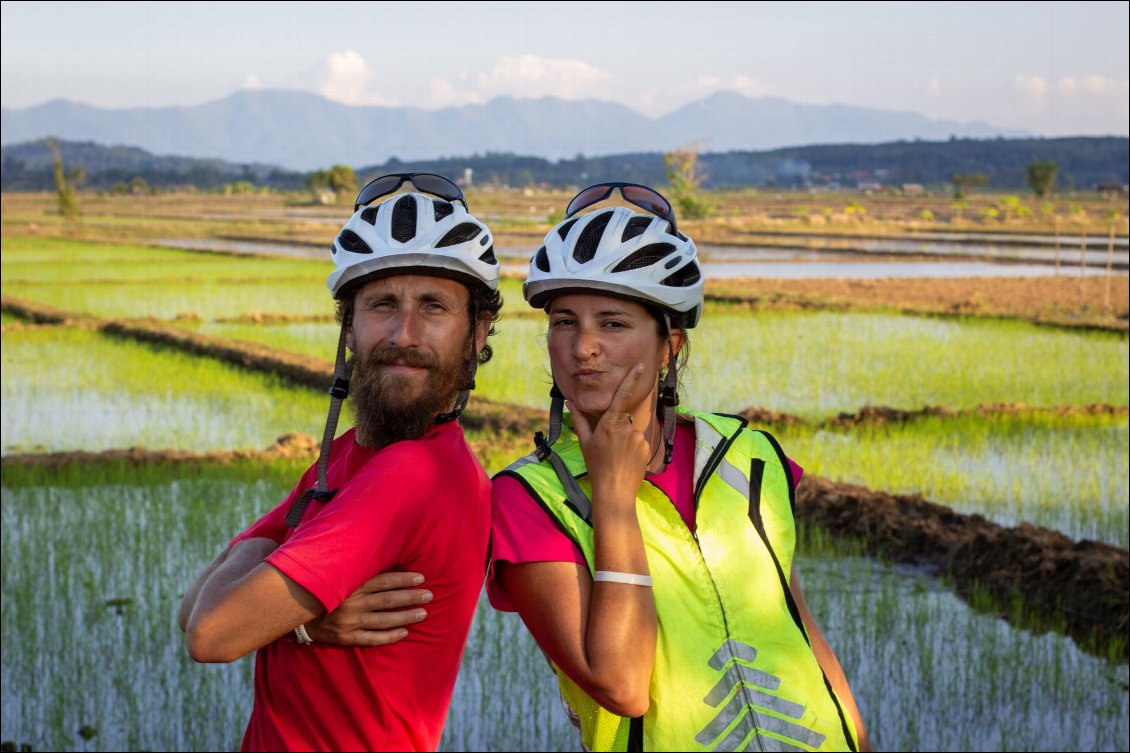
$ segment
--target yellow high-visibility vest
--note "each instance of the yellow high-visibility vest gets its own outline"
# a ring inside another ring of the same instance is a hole
[[[657,644],[646,715],[638,719],[622,718],[600,707],[561,671],[557,670],[562,696],[577,717],[584,747],[593,750],[670,750],[687,751],[742,750],[858,750],[857,735],[852,719],[818,664],[789,587],[795,543],[794,490],[788,463],[776,440],[767,433],[746,429],[742,418],[679,409],[680,419],[694,421],[696,434],[694,468],[696,530],[691,533],[667,495],[645,480],[637,497],[637,511],[653,583],[658,622]],[[593,530],[584,513],[571,503],[552,465],[534,454],[519,460],[500,473],[515,476],[582,550],[591,574],[594,570]],[[576,436],[565,426],[553,448],[590,500],[592,491]]]

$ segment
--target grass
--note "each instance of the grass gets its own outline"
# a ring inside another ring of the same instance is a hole
[[[775,432],[786,452],[810,473],[897,494],[917,494],[966,514],[978,513],[1008,527],[1025,521],[1057,530],[1073,538],[1101,540],[1125,548],[1130,544],[1130,475],[1130,430],[1125,416],[1084,415],[1066,416],[1043,412],[1014,415],[970,415],[954,418],[926,417],[907,424],[857,427],[851,430],[817,430],[811,427],[788,427]]]
[[[2,453],[105,449],[138,446],[200,450],[208,449],[265,448],[282,434],[299,431],[320,436],[329,400],[317,392],[288,385],[274,375],[249,372],[215,360],[113,338],[82,329],[54,328],[4,333],[3,344],[3,434]],[[343,415],[343,430],[350,422]]]
[[[3,678],[3,739],[45,750],[234,750],[251,709],[251,660],[227,666],[200,666],[189,661],[174,621],[180,598],[192,577],[244,526],[283,497],[300,470],[299,462],[237,463],[188,468],[133,466],[127,463],[70,467],[58,473],[11,465],[3,470],[2,582]],[[1124,748],[1127,731],[1126,668],[1081,653],[1070,640],[1054,634],[1033,635],[973,609],[920,573],[881,565],[832,548],[821,553],[808,548],[797,561],[807,599],[845,669],[878,750],[1100,750]],[[572,750],[578,741],[560,708],[550,671],[516,616],[492,612],[483,599],[472,630],[441,750]],[[85,727],[93,736],[84,740],[77,731]]]
[[[960,321],[892,314],[708,311],[702,326],[691,333],[690,367],[680,372],[685,403],[733,413],[757,405],[817,420],[872,404],[913,410],[933,404],[963,409],[994,402],[1021,402],[1033,407],[1103,403],[1126,406],[1130,400],[1127,339],[1116,335],[1055,330],[1022,323],[967,319]],[[504,318],[494,339],[495,358],[478,373],[478,392],[492,399],[547,408],[550,380],[543,318],[524,316]],[[278,348],[330,359],[338,330],[334,323],[292,323],[288,324],[201,324],[202,333],[264,342]]]
[[[1124,750],[1129,726],[1127,686],[1128,668],[1081,652],[1070,639],[1055,633],[1037,633],[1013,628],[999,617],[976,610],[923,573],[852,556],[801,556],[798,565],[807,601],[844,668],[877,750],[1010,750],[1015,751]]]
[[[700,327],[691,333],[691,367],[683,372],[689,404],[707,405],[729,412],[757,405],[816,419],[868,405],[886,405],[908,409],[934,405],[962,408],[993,402],[1020,402],[1044,406],[1098,403],[1129,404],[1130,353],[1125,336],[1051,330],[1020,322],[941,319],[903,315],[821,312],[756,312],[708,310]]]
[[[197,252],[129,244],[104,244],[66,239],[16,237],[3,239],[3,254],[0,266],[6,284],[40,283],[71,284],[172,281],[179,280],[217,280],[227,278],[250,280],[323,279],[332,270],[328,250],[323,260],[244,256]]]

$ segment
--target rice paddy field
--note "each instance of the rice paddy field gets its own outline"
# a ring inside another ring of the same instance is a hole
[[[2,734],[5,750],[237,750],[251,706],[251,657],[223,666],[197,665],[188,658],[175,618],[180,598],[194,576],[235,534],[282,498],[312,459],[249,454],[294,431],[320,437],[328,399],[277,374],[108,333],[100,326],[108,320],[155,321],[197,335],[270,348],[330,365],[338,331],[324,281],[329,261],[195,252],[154,247],[143,239],[174,223],[177,234],[207,236],[206,222],[138,212],[89,216],[81,233],[38,233],[5,212],[0,267],[2,294],[2,530]],[[762,309],[712,301],[691,339],[690,365],[683,373],[684,402],[732,413],[755,407],[790,417],[768,427],[807,474],[926,499],[1009,527],[1025,522],[1125,549],[1130,545],[1130,352],[1125,331],[1070,329],[1011,319],[906,314],[883,309]],[[1025,603],[957,592],[927,570],[867,558],[858,543],[808,531],[797,564],[808,602],[843,664],[877,750],[1127,750],[1130,744],[1130,673],[1122,648],[1085,650],[1053,624],[1022,628]],[[580,742],[561,710],[552,674],[516,616],[493,611],[482,599],[440,749],[447,750],[576,750]],[[542,317],[522,303],[519,280],[506,280],[494,360],[480,371],[478,394],[491,401],[544,409],[549,386]],[[528,447],[528,437],[468,432],[488,471],[495,472]],[[26,456],[131,449],[169,451],[167,462],[85,457],[70,463],[39,464]],[[835,423],[834,418],[868,406],[950,409],[897,422]],[[281,232],[263,217],[240,226],[247,234]],[[28,307],[55,310],[57,324],[27,316]],[[174,454],[241,451],[180,462]],[[231,233],[231,217],[215,220]],[[258,211],[253,202],[231,213]]]

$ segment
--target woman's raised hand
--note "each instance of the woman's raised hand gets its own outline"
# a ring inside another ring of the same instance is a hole
[[[594,498],[608,492],[622,492],[634,499],[651,457],[651,449],[641,430],[636,428],[630,409],[636,405],[645,367],[641,362],[630,370],[615,391],[608,409],[602,414],[595,426],[591,426],[587,418],[579,412],[572,412],[573,424],[593,486]]]

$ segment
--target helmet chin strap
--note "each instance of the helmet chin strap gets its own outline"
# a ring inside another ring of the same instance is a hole
[[[565,491],[568,504],[586,521],[591,522],[592,508],[591,500],[579,486],[561,458],[552,448],[559,437],[561,432],[563,409],[565,397],[554,380],[550,393],[551,399],[549,434],[548,439],[541,431],[535,432],[536,455],[539,461],[548,459]]]
[[[672,325],[669,314],[664,310],[663,315],[667,333],[669,358],[667,373],[660,388],[659,399],[659,405],[662,410],[662,431],[665,445],[664,464],[669,464],[673,456],[674,437],[676,424],[676,408],[678,404],[676,356],[671,335]]]
[[[342,404],[348,395],[350,378],[353,365],[351,361],[347,362],[345,357],[346,345],[346,334],[349,324],[348,320],[343,320],[340,331],[335,364],[334,378],[329,389],[331,402],[317,463],[317,480],[316,485],[305,490],[292,504],[286,515],[285,524],[289,527],[296,527],[301,520],[311,498],[323,502],[331,500],[337,490],[328,490],[327,472],[329,457],[337,426]]]

